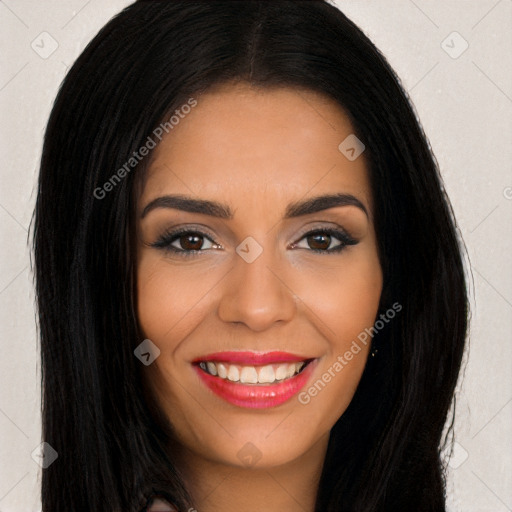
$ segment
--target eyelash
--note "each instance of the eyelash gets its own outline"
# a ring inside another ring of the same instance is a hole
[[[176,254],[182,257],[194,257],[205,250],[191,250],[177,249],[170,244],[181,237],[180,236],[185,234],[192,235],[197,235],[206,238],[216,245],[211,236],[206,233],[188,228],[181,229],[164,233],[158,240],[149,246]],[[308,249],[312,252],[322,254],[335,254],[340,253],[348,246],[355,245],[359,242],[343,231],[331,228],[320,228],[304,233],[300,239],[291,245],[294,246],[305,238],[321,234],[332,235],[342,243],[335,248],[326,250],[316,249]]]

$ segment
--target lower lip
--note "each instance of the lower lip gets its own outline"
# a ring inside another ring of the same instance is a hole
[[[304,370],[295,376],[279,383],[263,385],[249,384],[249,385],[238,382],[233,382],[205,373],[199,366],[193,365],[200,378],[208,388],[220,397],[230,403],[240,407],[261,409],[275,407],[284,403],[290,399],[295,395],[304,387],[312,373],[316,362],[315,359],[308,364]]]

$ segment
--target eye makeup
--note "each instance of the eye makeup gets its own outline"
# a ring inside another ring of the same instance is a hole
[[[201,252],[206,252],[212,250],[222,249],[221,245],[216,243],[212,235],[196,228],[188,227],[183,227],[178,229],[166,231],[154,243],[148,244],[152,247],[184,257],[190,257],[199,256]],[[297,242],[292,243],[289,247],[295,249],[308,249],[308,247],[300,247],[299,244],[304,239],[309,246],[310,251],[319,254],[333,254],[340,253],[348,246],[355,245],[359,242],[351,236],[345,231],[340,229],[319,227],[305,232]],[[205,249],[201,249],[206,239],[212,245]],[[336,239],[339,243],[332,247],[331,246]],[[323,248],[318,246],[327,243],[327,247]],[[177,241],[181,248],[174,245]],[[316,248],[310,246],[313,244],[317,246]],[[185,244],[189,244],[188,249]]]

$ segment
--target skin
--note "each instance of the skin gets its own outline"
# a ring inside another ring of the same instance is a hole
[[[362,331],[375,323],[382,287],[382,277],[373,222],[372,196],[364,154],[350,162],[337,147],[354,130],[342,109],[331,100],[314,92],[287,88],[255,89],[246,84],[226,84],[200,96],[196,107],[169,132],[153,152],[147,174],[137,194],[137,312],[140,331],[160,349],[160,355],[143,371],[153,393],[175,431],[176,441],[171,450],[199,511],[312,511],[331,428],[347,408],[360,381],[370,346],[365,346],[305,405],[296,396],[276,408],[258,409],[239,408],[214,395],[199,379],[190,362],[201,355],[224,350],[283,351],[317,358],[317,366],[305,389],[328,372]],[[228,204],[235,216],[230,220],[168,208],[155,208],[141,218],[142,211],[153,199],[168,194],[181,194]],[[287,204],[334,192],[352,194],[364,205],[369,215],[356,206],[339,206],[295,218],[282,219]],[[184,226],[207,233],[204,239],[175,238],[171,245],[178,249],[200,248],[189,258],[151,246],[167,231]],[[359,242],[331,255],[324,250],[341,244],[334,236],[319,239],[324,253],[313,252],[316,240],[304,235],[314,229],[336,227],[346,231]],[[234,250],[250,235],[264,250],[256,260],[249,264]],[[260,460],[249,468],[236,454],[249,442]]]

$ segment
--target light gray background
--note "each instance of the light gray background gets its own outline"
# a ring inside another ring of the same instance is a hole
[[[437,158],[468,252],[475,285],[470,288],[473,313],[471,342],[464,379],[460,382],[457,405],[456,448],[449,464],[449,511],[454,512],[503,512],[512,510],[512,347],[510,342],[512,331],[512,241],[510,225],[512,214],[512,82],[511,49],[512,0],[338,0],[337,5],[368,34],[389,60],[409,92]],[[0,0],[1,73],[0,78],[1,144],[0,229],[0,324],[1,346],[0,369],[0,512],[40,510],[38,480],[42,471],[31,455],[40,443],[39,361],[27,232],[35,200],[35,187],[44,128],[58,87],[68,68],[88,42],[112,15],[131,2],[120,0],[45,0]]]

